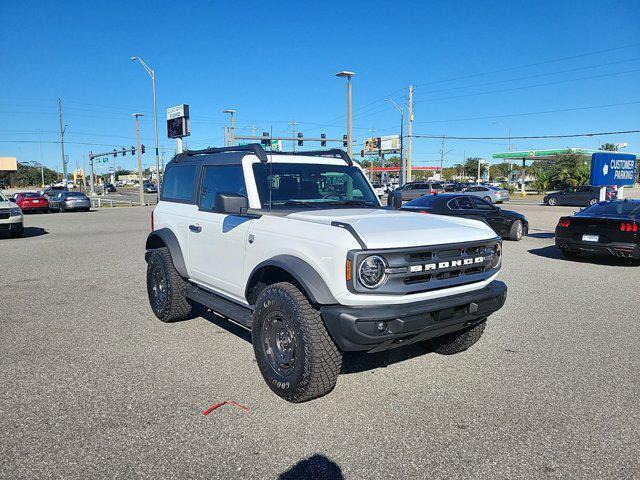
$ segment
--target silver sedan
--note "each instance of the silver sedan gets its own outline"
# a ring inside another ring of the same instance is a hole
[[[501,203],[510,200],[510,196],[508,191],[504,189],[498,187],[494,187],[479,185],[464,189],[463,192],[465,194],[477,196],[483,199],[492,203]]]
[[[66,191],[57,194],[49,199],[50,210],[56,210],[63,212],[73,210],[89,211],[91,207],[91,201],[83,192],[66,192]]]

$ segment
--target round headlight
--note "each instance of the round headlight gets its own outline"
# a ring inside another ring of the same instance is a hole
[[[376,255],[372,255],[365,258],[361,263],[358,272],[359,279],[362,285],[371,289],[379,287],[384,282],[386,278],[385,270],[386,266],[386,261],[381,257]]]

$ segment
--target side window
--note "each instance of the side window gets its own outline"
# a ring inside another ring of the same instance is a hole
[[[466,190],[469,192],[474,192],[478,190],[477,187],[471,187]]]
[[[586,186],[581,186],[578,190],[578,192],[589,192],[591,191],[590,187]]]
[[[458,209],[463,210],[473,210],[474,208],[470,198],[468,197],[459,197],[455,200],[457,200]]]
[[[187,202],[191,200],[192,196],[195,176],[197,166],[194,164],[189,165],[176,165],[166,170],[162,188],[162,200]]]
[[[242,167],[241,165],[225,165],[223,166],[206,166],[203,177],[199,205],[201,210],[213,211],[215,207],[215,198],[217,193],[235,193],[247,196]]]
[[[487,211],[492,211],[494,207],[487,202],[482,199],[473,197],[475,198],[472,199],[476,209],[478,210]]]

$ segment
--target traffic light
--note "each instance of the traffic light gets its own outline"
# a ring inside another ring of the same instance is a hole
[[[269,133],[270,132],[262,132],[262,137],[261,144],[264,146],[270,146]]]
[[[122,147],[122,156],[124,157],[126,155],[126,151],[125,147]]]
[[[140,148],[141,155],[142,154],[146,153],[145,152],[145,147],[143,143]]]
[[[360,156],[363,157],[364,157],[364,150],[363,148],[360,152]]]
[[[116,158],[117,156],[117,151],[115,148],[113,151],[113,157]]]
[[[347,134],[343,135],[343,147],[345,147],[345,149],[348,145],[348,140],[347,142],[348,136],[346,135]]]
[[[321,141],[320,143],[321,147],[326,147],[326,134],[323,133],[320,135],[322,140]]]
[[[132,156],[135,155],[136,149],[133,145],[131,148]]]
[[[298,132],[297,134],[298,140],[297,142],[298,146],[303,146],[303,142],[302,137],[303,139],[303,134],[302,132]]]

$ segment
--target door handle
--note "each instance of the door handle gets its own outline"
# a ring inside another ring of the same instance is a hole
[[[199,233],[202,231],[202,227],[199,225],[189,225],[189,229],[190,231],[195,233]]]

